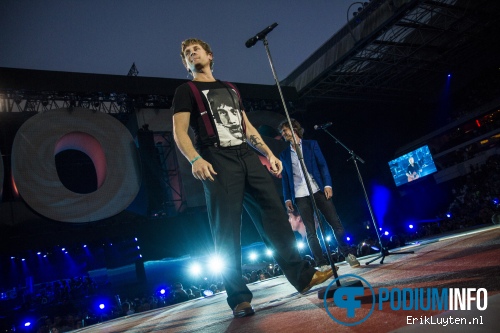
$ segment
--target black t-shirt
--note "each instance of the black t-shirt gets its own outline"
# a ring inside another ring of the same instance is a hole
[[[220,81],[210,82],[199,82],[193,81],[199,91],[217,137],[215,141],[210,139],[208,135],[194,96],[192,91],[187,82],[177,88],[174,97],[172,107],[174,114],[180,112],[191,112],[190,125],[193,129],[195,134],[195,146],[199,147],[213,145],[216,143],[223,147],[234,146],[242,144],[245,140],[242,122],[242,106],[235,90]]]

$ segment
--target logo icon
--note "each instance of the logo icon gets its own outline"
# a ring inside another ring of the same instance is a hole
[[[348,274],[337,277],[339,278],[333,280],[326,288],[324,296],[324,306],[329,316],[336,322],[342,325],[349,326],[354,326],[360,324],[369,318],[374,311],[375,303],[375,293],[373,288],[366,280],[359,276],[352,274]],[[336,307],[336,308],[345,309],[347,318],[356,318],[356,309],[361,309],[361,300],[354,299],[357,296],[364,296],[365,288],[357,286],[342,286],[338,287],[335,285],[337,280],[345,279],[349,278],[353,278],[362,282],[370,290],[372,298],[371,307],[368,313],[354,322],[344,320],[344,311],[341,315],[337,314],[341,319],[337,318],[330,310],[334,307],[329,308],[328,305],[327,296],[330,289],[337,287],[333,294],[333,301]]]

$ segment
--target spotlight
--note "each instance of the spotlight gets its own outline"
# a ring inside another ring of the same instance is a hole
[[[388,236],[390,234],[388,233],[390,232],[386,231],[385,230],[384,235]]]
[[[100,303],[102,304],[99,304],[99,307],[102,311],[105,307],[105,304],[104,303]]]
[[[160,294],[163,295],[164,295],[166,291],[163,287],[160,291]]]
[[[413,229],[414,227],[411,223],[409,226],[410,229]]]
[[[25,323],[24,324],[25,327],[30,327],[31,326],[31,322],[27,322]]]
[[[297,244],[297,246],[299,249],[303,249],[305,246],[305,244],[301,241],[300,240]]]
[[[331,236],[327,236],[326,239],[327,242],[330,242],[331,238]]]
[[[217,256],[215,256],[210,259],[209,264],[210,270],[215,273],[219,273],[223,270],[224,266],[224,264],[221,258]]]
[[[200,275],[202,270],[201,265],[197,263],[193,263],[190,267],[189,270],[192,275],[196,276]]]
[[[252,251],[249,255],[250,260],[255,261],[258,257],[257,253],[253,252]]]
[[[273,255],[273,251],[268,249],[266,251],[266,255],[268,256],[272,256]]]
[[[214,294],[212,290],[208,289],[203,291],[203,295],[206,297],[212,296]]]
[[[346,237],[346,240],[349,241],[352,239],[350,237]]]
[[[452,214],[451,216],[451,213],[447,213],[446,216],[447,218],[451,218]]]

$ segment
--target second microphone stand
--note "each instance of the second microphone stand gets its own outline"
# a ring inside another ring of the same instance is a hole
[[[351,156],[348,160],[352,160],[355,166],[357,172],[358,178],[362,187],[366,202],[371,218],[378,240],[381,249],[379,255],[374,259],[365,263],[367,265],[381,258],[380,264],[383,264],[385,257],[389,255],[398,254],[410,254],[415,252],[413,251],[399,252],[393,253],[389,252],[387,248],[383,246],[380,235],[379,231],[368,196],[366,190],[357,162],[365,163],[362,159],[334,136],[325,128],[323,130],[334,139],[336,143],[341,145],[345,149],[346,149]]]

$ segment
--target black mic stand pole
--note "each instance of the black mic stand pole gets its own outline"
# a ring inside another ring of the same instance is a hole
[[[270,64],[271,70],[277,86],[284,109],[288,123],[288,125],[292,133],[294,147],[298,157],[304,177],[306,181],[307,187],[310,195],[309,196],[315,213],[318,219],[321,235],[327,251],[328,257],[336,282],[337,287],[341,287],[340,280],[336,271],[336,268],[332,259],[329,244],[325,241],[323,236],[325,232],[321,222],[321,216],[314,199],[312,188],[309,177],[308,176],[309,174],[305,165],[302,153],[300,146],[297,142],[293,129],[287,108],[283,95],[280,84],[275,71],[273,63],[268,44],[267,37],[263,37],[263,41]],[[329,288],[332,295],[333,296],[333,288]],[[321,289],[318,293],[318,296],[321,292]]]
[[[370,261],[366,262],[366,266],[372,262],[381,258],[380,264],[382,264],[386,256],[396,254],[407,254],[414,253],[414,251],[400,252],[393,253],[389,252],[387,248],[383,246],[380,235],[379,231],[367,193],[364,184],[360,171],[358,167],[357,160],[364,164],[364,160],[359,157],[354,151],[349,149],[325,128],[321,128],[334,139],[336,143],[340,144],[343,148],[347,150],[351,156],[348,160],[352,159],[354,163],[357,172],[358,178],[361,184],[367,205],[372,221],[379,243],[381,249],[379,256],[374,259]]]

